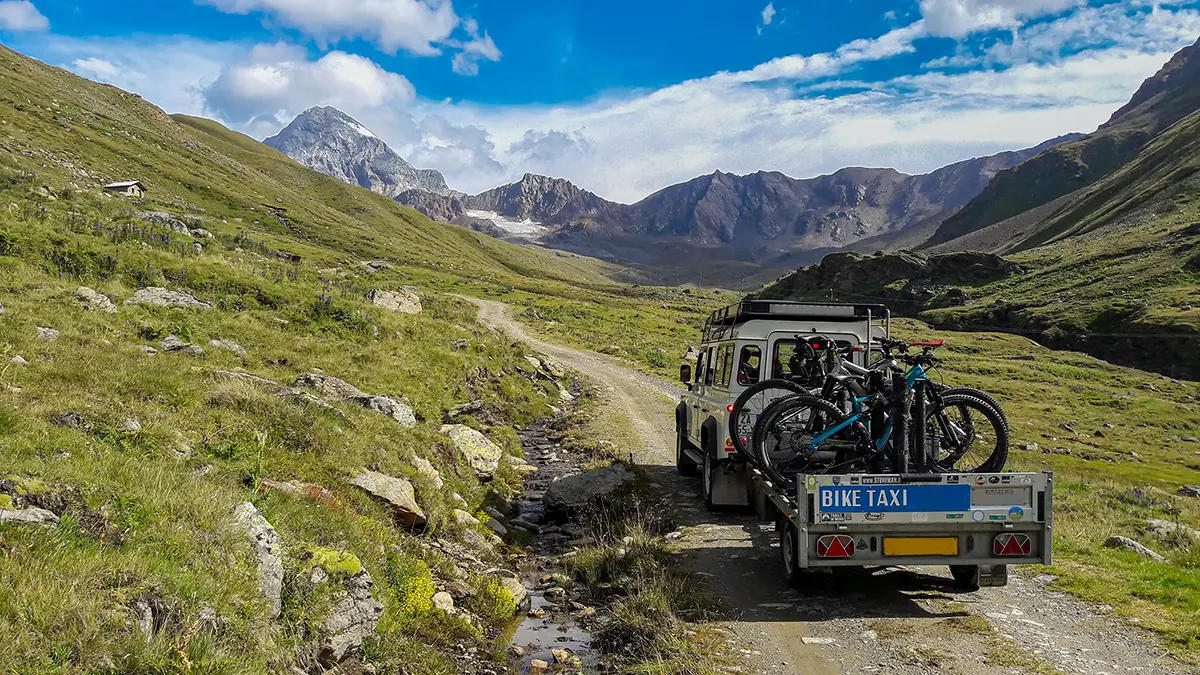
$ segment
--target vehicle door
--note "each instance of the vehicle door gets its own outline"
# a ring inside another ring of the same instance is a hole
[[[701,409],[702,419],[706,420],[710,417],[717,419],[720,434],[726,434],[727,406],[733,402],[730,392],[730,383],[734,367],[734,346],[731,341],[715,346],[715,360],[709,374],[710,384],[707,386]],[[714,440],[718,447],[724,447],[725,436]]]
[[[705,393],[707,372],[710,361],[711,348],[703,345],[695,366],[691,391],[684,399],[689,408],[687,416],[688,435],[693,444],[698,447],[700,427],[703,421],[701,414],[702,403]]]

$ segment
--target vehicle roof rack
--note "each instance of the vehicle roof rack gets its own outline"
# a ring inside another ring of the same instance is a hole
[[[890,312],[885,305],[807,302],[782,300],[747,300],[714,311],[709,317],[704,327],[703,335],[705,342],[718,333],[725,333],[729,327],[752,320],[772,319],[780,320],[803,318],[827,321],[840,321],[885,320],[890,317]]]

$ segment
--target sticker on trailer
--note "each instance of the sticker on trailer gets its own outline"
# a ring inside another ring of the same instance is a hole
[[[950,512],[965,511],[971,508],[971,488],[967,485],[902,485],[895,487],[851,486],[820,486],[817,502],[819,511],[825,513],[908,512]]]

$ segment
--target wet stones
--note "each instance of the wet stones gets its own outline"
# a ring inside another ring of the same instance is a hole
[[[609,467],[601,468],[562,478],[551,484],[546,491],[543,501],[547,517],[563,521],[569,519],[572,515],[628,486],[633,482],[635,476],[620,464],[615,464]]]

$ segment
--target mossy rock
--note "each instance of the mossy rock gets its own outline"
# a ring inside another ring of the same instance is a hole
[[[13,475],[7,475],[4,480],[12,485],[11,490],[15,495],[26,497],[35,497],[52,493],[51,487],[43,481],[39,479],[30,477],[24,477]]]
[[[340,579],[352,577],[359,574],[364,570],[361,561],[354,553],[326,547],[314,547],[306,552],[307,559],[304,567],[305,571],[311,571],[319,567],[329,574],[333,578]]]
[[[0,494],[0,510],[15,510],[15,505],[14,507],[12,496],[5,494]]]

